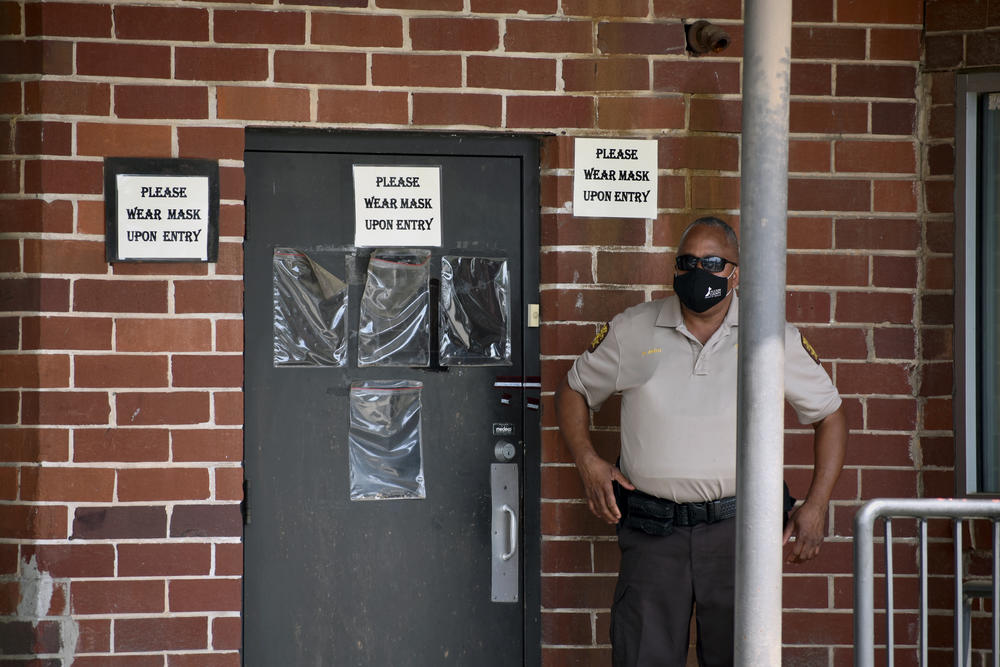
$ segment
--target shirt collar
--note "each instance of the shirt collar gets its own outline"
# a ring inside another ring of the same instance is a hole
[[[656,321],[656,326],[662,327],[675,328],[679,327],[683,325],[683,317],[679,300],[675,294],[663,300],[664,301]],[[733,327],[738,326],[738,295],[735,290],[726,315],[721,326],[726,327]]]

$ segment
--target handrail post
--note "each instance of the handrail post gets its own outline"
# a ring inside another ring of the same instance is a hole
[[[881,509],[879,501],[871,501],[863,506],[856,514],[854,520],[854,594],[855,602],[854,625],[854,667],[874,667],[874,558],[873,539],[874,523]]]
[[[882,498],[868,501],[857,511],[854,521],[854,667],[874,667],[875,646],[874,641],[874,523],[879,518],[904,517],[917,519],[919,546],[918,570],[919,584],[919,633],[918,662],[926,666],[928,657],[928,596],[927,519],[957,519],[954,541],[955,577],[955,597],[953,613],[957,616],[963,613],[963,603],[965,592],[962,563],[962,519],[990,519],[993,523],[993,579],[991,588],[994,600],[1000,599],[1000,531],[997,526],[1000,516],[1000,499],[909,498],[903,499]],[[956,617],[954,642],[955,660],[959,664],[960,653],[969,650],[964,640],[964,623]],[[993,622],[994,648],[1000,643],[1000,620],[994,605]],[[893,647],[890,633],[886,641],[891,663]],[[995,667],[1000,665],[1000,657],[995,649],[992,661]],[[890,553],[890,531],[886,530],[886,551]],[[891,615],[891,594],[887,593],[887,615]],[[891,567],[887,566],[887,586],[891,586]]]

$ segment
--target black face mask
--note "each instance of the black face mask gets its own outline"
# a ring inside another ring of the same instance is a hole
[[[673,281],[674,290],[682,304],[696,313],[701,313],[709,309],[724,299],[728,294],[728,277],[717,276],[699,267],[685,273],[675,275]]]

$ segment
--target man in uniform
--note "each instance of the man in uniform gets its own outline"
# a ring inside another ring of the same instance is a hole
[[[695,219],[681,237],[674,270],[674,296],[634,306],[615,317],[576,361],[557,391],[556,405],[561,433],[575,460],[592,513],[610,523],[616,523],[622,559],[611,615],[611,633],[614,667],[681,667],[686,662],[692,606],[697,615],[699,664],[705,667],[733,664],[734,622],[737,349],[739,257],[738,239],[730,226],[715,217]],[[805,501],[790,513],[784,532],[787,563],[808,561],[819,553],[826,527],[827,507],[845,455],[847,430],[839,395],[808,342],[794,326],[786,325],[785,394],[801,422],[813,426],[815,461],[812,479]],[[589,438],[589,410],[597,410],[615,391],[622,393],[620,468],[600,458]]]

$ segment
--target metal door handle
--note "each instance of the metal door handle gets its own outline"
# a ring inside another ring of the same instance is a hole
[[[491,601],[496,602],[518,602],[521,582],[520,569],[520,556],[518,552],[518,513],[520,502],[518,465],[513,463],[493,463],[490,467],[491,501],[490,521],[491,539]]]
[[[507,561],[514,556],[517,550],[518,534],[517,521],[517,517],[515,512],[511,506],[507,504],[503,504],[501,510],[509,516],[508,529],[508,539],[509,551],[501,555],[502,560]]]

